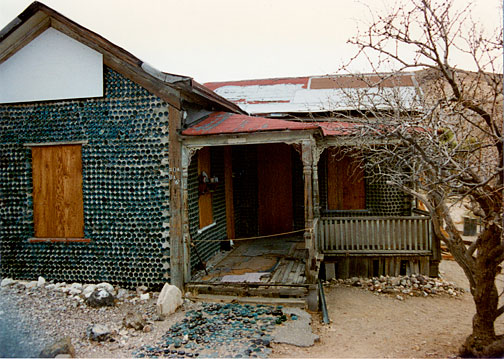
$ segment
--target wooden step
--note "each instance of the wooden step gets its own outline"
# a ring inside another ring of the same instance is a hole
[[[186,298],[195,301],[209,302],[230,303],[262,304],[265,305],[282,305],[288,307],[297,307],[301,308],[306,309],[307,303],[305,299],[299,298],[285,298],[263,297],[242,297],[227,295],[201,294],[192,295],[186,296]]]
[[[200,294],[225,295],[241,297],[266,297],[289,298],[303,298],[307,296],[309,291],[309,285],[292,285],[263,283],[189,283],[186,287],[187,291],[188,291],[195,295]]]

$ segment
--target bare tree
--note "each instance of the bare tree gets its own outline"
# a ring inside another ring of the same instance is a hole
[[[376,69],[382,68],[384,62],[397,68],[399,73],[377,74],[362,77],[374,91],[366,91],[349,94],[349,100],[360,109],[359,138],[378,137],[384,145],[370,145],[363,139],[361,146],[367,154],[364,165],[370,178],[385,177],[390,184],[397,186],[423,202],[432,216],[436,236],[444,242],[468,278],[476,308],[471,335],[466,340],[460,354],[464,356],[487,357],[504,355],[504,337],[496,334],[494,324],[496,319],[504,313],[504,306],[499,306],[499,295],[495,282],[504,259],[503,224],[503,148],[502,125],[503,88],[502,63],[502,28],[496,29],[494,33],[486,33],[472,20],[469,6],[456,12],[451,1],[413,0],[388,10],[385,15],[373,14],[374,19],[367,29],[349,41],[359,48],[357,57],[366,57]],[[450,215],[450,203],[453,199],[467,203],[470,210],[482,222],[482,229],[475,242],[468,244],[464,242]],[[385,81],[395,81],[403,71],[415,71],[421,90],[417,97],[405,103],[405,97],[392,87],[382,86]],[[462,71],[450,62],[453,51],[471,56],[475,66],[475,71]]]

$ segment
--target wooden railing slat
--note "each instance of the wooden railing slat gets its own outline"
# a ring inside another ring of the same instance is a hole
[[[386,251],[397,253],[404,251],[408,253],[418,251],[423,253],[431,250],[431,222],[429,217],[415,216],[410,217],[321,217],[317,224],[317,239],[322,252],[327,251],[368,252],[377,251],[381,252]]]

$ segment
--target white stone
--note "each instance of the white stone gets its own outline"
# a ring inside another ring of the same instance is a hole
[[[61,292],[65,293],[69,293],[70,292],[70,288],[65,286],[66,287],[62,287],[60,288]]]
[[[103,283],[99,283],[96,287],[100,289],[104,289],[111,294],[116,294],[115,291],[114,287],[110,284],[106,282],[101,282]]]
[[[84,288],[83,293],[86,298],[89,298],[91,294],[92,294],[97,287],[97,286],[93,284],[89,284],[91,285],[88,285]]]
[[[76,288],[72,288],[72,286],[69,290],[68,294],[73,296],[78,295],[79,295],[83,292],[82,291]]]
[[[3,287],[4,287],[12,285],[17,282],[11,278],[5,278],[1,281],[0,286]]]
[[[72,283],[71,286],[72,289],[76,289],[82,291],[83,288],[82,284],[78,283]]]
[[[44,277],[40,276],[39,275],[37,282],[37,286],[39,287],[43,287],[45,285],[46,281]]]
[[[55,289],[56,287],[56,285],[52,283],[50,285],[49,283],[46,287],[46,289]]]
[[[32,281],[28,282],[25,286],[28,290],[29,289],[37,287],[38,283],[38,281]]]
[[[150,299],[150,295],[149,293],[145,293],[140,295],[140,300],[144,300],[143,301]]]
[[[128,290],[121,288],[119,288],[117,292],[117,296],[115,296],[119,299],[122,299],[127,297],[129,293]]]
[[[179,306],[183,304],[181,291],[175,286],[166,283],[163,288],[159,295],[156,306],[158,315],[169,315],[175,312]]]

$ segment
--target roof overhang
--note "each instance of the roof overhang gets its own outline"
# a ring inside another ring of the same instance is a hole
[[[182,108],[182,101],[188,101],[216,109],[241,113],[245,113],[238,106],[201,85],[189,77],[161,72],[139,59],[129,52],[114,44],[98,34],[80,25],[42,3],[35,1],[19,15],[0,31],[0,65],[35,38],[50,27],[55,29],[96,51],[103,54],[103,60],[105,65],[120,73],[178,109]]]

